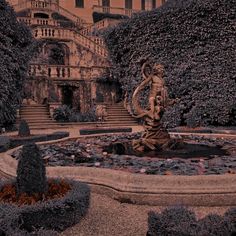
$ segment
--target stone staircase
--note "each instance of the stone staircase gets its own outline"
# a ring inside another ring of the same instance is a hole
[[[109,128],[116,127],[127,127],[139,125],[138,124],[137,120],[130,115],[124,108],[122,103],[116,103],[118,104],[107,105],[107,109],[108,115],[104,122],[87,122],[85,123],[81,122],[61,123],[57,122],[51,118],[48,107],[45,105],[36,104],[32,105],[23,105],[20,110],[20,117],[17,121],[17,125],[19,125],[20,120],[26,120],[29,125],[30,129],[51,129],[68,128],[80,126],[101,127],[105,127]]]
[[[136,119],[131,116],[125,108],[124,108],[122,103],[117,103],[115,104],[107,105],[107,109],[108,115],[106,118],[105,122],[101,124],[98,124],[98,126],[105,127],[126,127],[139,125]]]
[[[26,120],[29,125],[29,126],[31,129],[38,128],[46,128],[44,127],[51,128],[57,128],[58,124],[50,117],[49,111],[46,105],[42,105],[37,104],[33,105],[23,105],[20,110],[20,120]]]

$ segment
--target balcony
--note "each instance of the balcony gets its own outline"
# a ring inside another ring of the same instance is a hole
[[[125,15],[131,17],[132,15],[133,14],[139,12],[140,10],[129,9],[123,8],[115,8],[111,7],[99,6],[95,5],[94,7],[93,5],[93,11],[96,12],[106,13],[115,14]]]

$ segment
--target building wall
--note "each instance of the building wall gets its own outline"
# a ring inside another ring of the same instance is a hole
[[[59,5],[72,13],[80,17],[86,21],[88,23],[92,23],[92,15],[93,11],[102,11],[102,0],[84,0],[84,8],[76,7],[76,0],[53,0],[59,2]],[[113,8],[111,12],[112,13],[121,14],[124,12],[120,10],[125,8],[125,0],[110,0],[110,7]],[[142,0],[132,0],[132,10],[137,11],[141,10],[142,8],[142,3],[141,5]],[[15,5],[23,2],[27,0],[8,0],[8,1],[11,5]],[[155,0],[156,2],[156,7],[163,5],[161,4],[167,0]],[[145,0],[146,2],[146,7],[150,6],[150,4],[148,4],[149,1],[152,2],[152,0]],[[148,8],[145,9],[149,10]]]

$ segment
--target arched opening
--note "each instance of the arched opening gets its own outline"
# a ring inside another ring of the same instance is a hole
[[[46,58],[47,58],[47,63],[51,65],[69,65],[69,61],[70,53],[69,47],[66,44],[57,42],[48,42],[44,44],[43,49],[43,57]]]
[[[35,13],[34,16],[34,18],[43,18],[48,19],[49,17],[49,15],[45,13]]]

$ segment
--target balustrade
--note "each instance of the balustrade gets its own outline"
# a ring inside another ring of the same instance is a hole
[[[21,22],[25,23],[25,24],[30,26],[33,25],[43,25],[56,26],[60,26],[60,22],[62,21],[59,21],[51,19],[34,18],[24,17],[18,17],[17,19]]]
[[[108,7],[102,6],[93,6],[93,11],[98,12],[106,13],[117,14],[126,15],[130,17],[132,16],[132,14],[136,13],[140,10],[129,9],[121,8]]]
[[[31,64],[30,66],[29,73],[27,73],[31,76],[38,77],[46,77],[54,79],[64,79],[62,78],[69,79],[94,79],[103,74],[107,69],[106,67],[80,67],[72,66],[56,65],[36,64]]]
[[[90,25],[87,27],[81,30],[80,33],[84,35],[89,35],[89,34],[91,35],[97,32],[94,32],[104,28],[108,27],[109,25],[113,25],[115,21],[116,23],[117,21],[113,19],[112,20],[107,18],[105,19],[104,19],[94,24]]]
[[[26,1],[19,4],[13,6],[15,11],[17,12],[21,11],[25,9],[40,9],[53,11],[57,12],[62,15],[73,21],[78,27],[82,27],[82,25],[86,22],[74,14],[58,5],[58,2],[56,1],[44,1],[26,0]]]
[[[103,47],[90,39],[89,38],[82,35],[73,30],[69,29],[58,28],[42,27],[38,27],[33,30],[34,36],[36,38],[48,38],[63,39],[75,41],[76,43],[80,44],[85,47],[89,49],[93,52],[103,57],[107,57],[107,50]],[[98,42],[101,43],[101,41]]]

